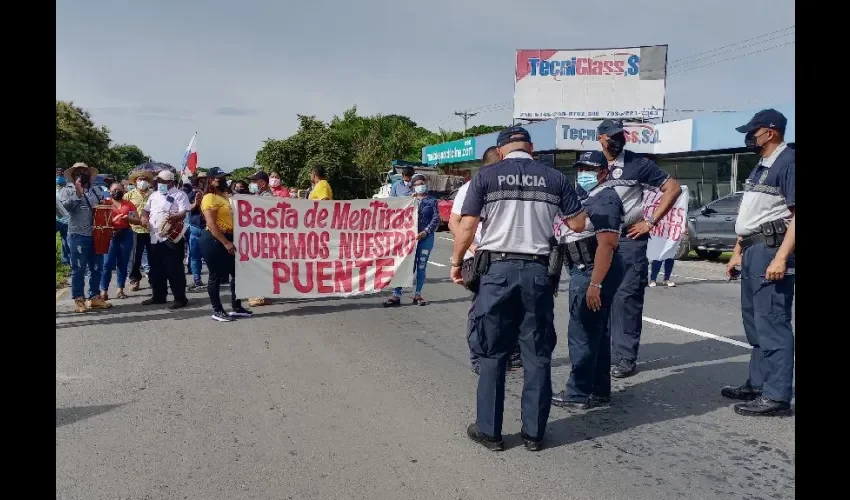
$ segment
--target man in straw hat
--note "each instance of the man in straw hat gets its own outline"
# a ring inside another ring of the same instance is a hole
[[[130,290],[138,291],[140,287],[141,275],[143,264],[143,255],[147,255],[148,259],[150,258],[151,237],[147,227],[143,225],[131,225],[134,235],[134,248],[129,277],[130,281]],[[151,193],[154,180],[152,172],[148,170],[135,170],[129,174],[129,180],[136,188],[126,193],[126,199],[134,205],[140,215]],[[144,271],[148,271],[146,264]]]
[[[92,188],[91,181],[97,174],[97,170],[82,163],[76,163],[63,173],[68,183],[59,194],[59,201],[69,214],[67,238],[70,252],[71,270],[71,286],[76,312],[83,313],[90,309],[105,309],[111,307],[110,303],[98,297],[103,264],[103,256],[95,254],[93,238],[94,208],[104,199],[100,191]],[[87,268],[89,273],[88,302],[84,293],[84,280]]]

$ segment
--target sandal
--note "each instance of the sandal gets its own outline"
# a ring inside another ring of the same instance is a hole
[[[423,297],[419,296],[415,296],[413,299],[413,304],[415,305],[422,306],[426,306],[427,302]]]
[[[130,290],[133,291],[138,291],[140,288],[140,282],[138,281],[131,281],[130,284]]]
[[[129,298],[123,291],[119,291],[116,296],[116,299],[125,299]]]
[[[108,293],[106,292],[101,292],[101,294],[99,294],[99,298],[104,301],[108,301],[109,300]]]
[[[401,304],[401,299],[396,297],[393,297],[388,299],[383,303],[384,308],[385,307],[393,307],[400,306]]]

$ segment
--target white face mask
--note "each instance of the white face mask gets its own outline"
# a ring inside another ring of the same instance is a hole
[[[271,178],[269,181],[270,186],[273,187],[279,187],[281,183],[280,179],[276,178]]]
[[[149,187],[149,182],[145,180],[137,180],[136,182],[136,186],[138,189],[143,191],[148,189]]]

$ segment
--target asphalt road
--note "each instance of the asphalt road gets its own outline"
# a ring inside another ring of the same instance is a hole
[[[138,304],[149,292],[144,289],[107,311],[77,316],[66,293],[56,301],[56,499],[619,499],[791,499],[795,493],[795,417],[756,419],[736,416],[719,393],[721,386],[745,381],[748,353],[739,313],[739,286],[724,281],[721,264],[679,261],[674,270],[679,287],[648,289],[638,375],[615,383],[612,406],[583,412],[552,408],[545,450],[535,454],[524,450],[519,435],[521,373],[510,373],[505,415],[506,452],[492,453],[466,439],[465,428],[474,420],[476,379],[469,371],[464,325],[469,302],[467,292],[447,280],[451,243],[442,232],[433,253],[425,295],[431,303],[426,307],[381,308],[382,295],[355,299],[283,302],[255,309],[256,317],[226,324],[212,322],[206,293],[190,293],[190,307],[176,312]],[[555,349],[553,376],[556,392],[564,386],[569,369],[565,340]],[[557,332],[566,335],[566,291],[556,299]]]

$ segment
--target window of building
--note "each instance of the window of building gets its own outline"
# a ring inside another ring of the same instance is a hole
[[[675,158],[663,158],[656,161],[660,168],[669,174],[682,185],[688,187],[689,195],[689,209],[696,209],[731,193],[732,167],[732,154],[699,157]]]
[[[568,151],[564,152],[560,151],[556,153],[555,162],[555,168],[564,174],[569,180],[573,186],[575,186],[576,180],[576,169],[574,166],[579,154],[578,152]]]
[[[736,191],[740,191],[744,189],[745,182],[757,165],[760,159],[760,156],[754,153],[741,153],[737,155],[737,166],[736,187]]]

